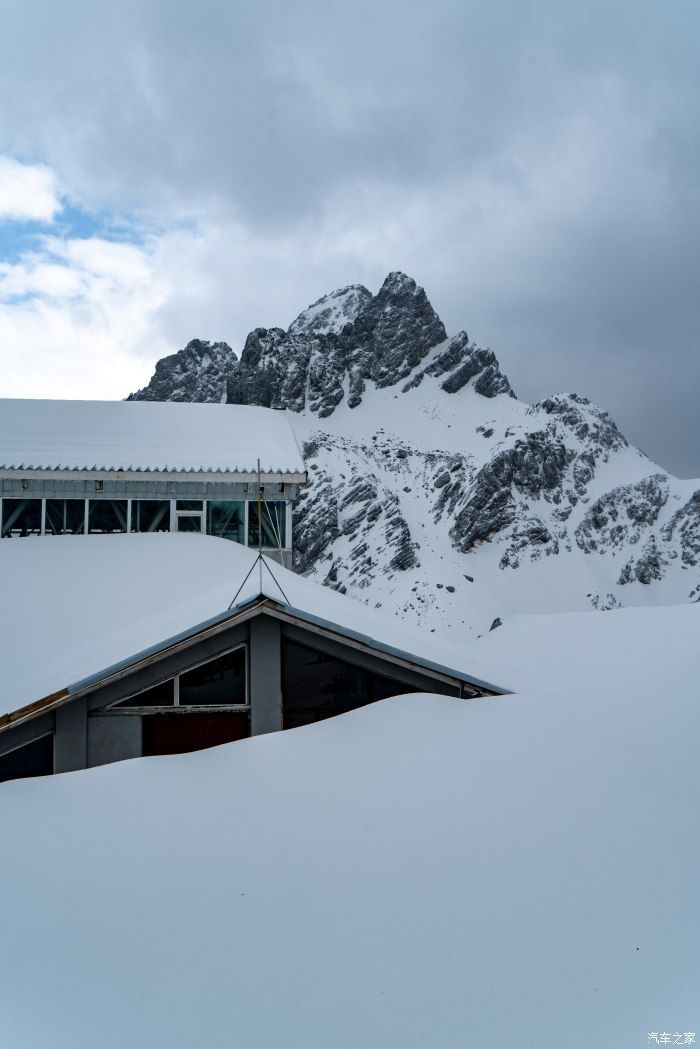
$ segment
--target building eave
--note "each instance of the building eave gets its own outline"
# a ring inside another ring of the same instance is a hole
[[[257,615],[265,614],[286,622],[309,628],[332,640],[344,642],[357,650],[378,654],[408,669],[414,668],[460,689],[465,688],[473,696],[495,696],[509,694],[509,690],[453,668],[421,657],[295,607],[261,594],[236,606],[96,672],[44,697],[0,717],[0,733],[90,693],[136,671],[165,656],[187,648],[238,623],[245,622]]]
[[[0,467],[0,479],[13,479],[31,478],[38,480],[58,479],[63,480],[114,480],[186,482],[190,481],[205,482],[233,482],[254,483],[258,478],[257,468],[232,470],[220,469],[215,470],[195,469],[174,470],[97,467],[90,469],[51,468],[27,466]],[[260,470],[260,483],[308,484],[308,472],[304,470]]]

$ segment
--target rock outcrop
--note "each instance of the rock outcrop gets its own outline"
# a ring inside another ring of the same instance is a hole
[[[453,394],[471,382],[477,391],[488,398],[512,390],[500,371],[494,353],[474,346],[463,331],[448,341],[444,326],[421,287],[403,273],[390,273],[375,297],[360,285],[353,285],[323,298],[303,312],[286,330],[258,328],[251,332],[229,378],[227,399],[230,403],[257,404],[300,412],[307,410],[322,418],[329,417],[344,399],[351,409],[361,404],[368,383],[381,390],[408,381],[408,387],[419,384],[425,375],[443,376],[443,390]],[[439,351],[421,371],[420,367],[437,347]]]
[[[219,402],[225,400],[227,379],[236,359],[234,352],[225,342],[210,342],[194,339],[178,352],[159,360],[152,378],[147,386],[129,396],[128,400]]]

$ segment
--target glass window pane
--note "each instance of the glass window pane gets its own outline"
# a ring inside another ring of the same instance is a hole
[[[139,532],[170,531],[170,502],[166,500],[153,500],[133,499],[131,503],[131,532]]]
[[[207,506],[207,532],[211,535],[223,537],[240,543],[244,543],[245,521],[245,503],[230,501],[213,501],[209,500]]]
[[[126,532],[127,516],[127,500],[111,500],[89,500],[88,525],[89,534],[100,533],[113,533]]]
[[[203,517],[199,514],[195,515],[179,514],[177,517],[177,532],[203,532]]]
[[[286,530],[286,502],[282,501],[267,502],[261,502],[262,530],[262,537],[261,544],[263,548],[283,548],[287,547]],[[257,547],[259,539],[258,502],[250,501],[249,506],[249,546]]]
[[[2,499],[2,537],[22,537],[41,533],[41,499],[16,500],[12,499]]]
[[[414,687],[376,673],[358,665],[348,663],[314,649],[285,639],[283,643],[283,724],[285,728],[296,727],[349,711],[383,698],[418,691]]]
[[[246,652],[244,647],[181,675],[179,681],[179,706],[202,705],[246,704]]]
[[[0,757],[0,782],[14,779],[47,775],[52,774],[54,769],[54,739],[53,734],[47,734]]]
[[[177,510],[192,511],[202,511],[203,507],[203,501],[194,499],[192,500],[177,500]]]
[[[174,681],[171,679],[144,691],[136,694],[114,705],[120,707],[163,706],[174,706]]]
[[[46,499],[46,506],[45,529],[46,534],[83,534],[85,529],[85,501],[80,499]]]

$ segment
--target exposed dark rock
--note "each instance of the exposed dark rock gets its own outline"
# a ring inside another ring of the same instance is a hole
[[[501,373],[494,353],[489,349],[484,349],[470,343],[466,332],[460,332],[449,340],[446,347],[438,353],[428,365],[416,373],[403,390],[408,390],[419,385],[426,375],[438,377],[445,376],[441,386],[445,392],[456,393],[473,380],[472,387],[483,396],[492,397],[504,393],[514,398],[515,395],[506,377]]]
[[[671,519],[661,530],[661,537],[668,542],[676,542],[680,544],[681,560],[685,567],[696,567],[700,562],[700,488],[693,493],[689,500],[682,508],[675,512]]]
[[[465,494],[464,503],[456,514],[450,533],[456,547],[465,553],[479,542],[488,541],[511,525],[519,515],[518,495],[535,499],[544,498],[554,502],[562,487],[564,473],[573,456],[561,442],[553,441],[548,433],[536,432],[516,441],[514,446],[497,453],[477,474],[471,487]],[[547,542],[552,538],[539,521],[532,532],[534,542]]]
[[[127,400],[213,402],[220,402],[225,399],[227,379],[236,361],[236,355],[225,342],[212,343],[196,339],[189,342],[185,348],[158,361],[152,378],[147,386],[129,396]]]
[[[370,303],[372,296],[368,289],[361,285],[351,285],[322,297],[300,314],[289,327],[289,334],[302,336],[336,334],[355,319]]]
[[[488,398],[504,391],[513,394],[491,351],[472,346],[463,332],[451,340],[423,372],[416,371],[434,348],[447,341],[445,329],[422,288],[402,272],[390,273],[376,297],[357,284],[321,299],[295,320],[286,333],[281,329],[257,329],[248,336],[240,360],[231,371],[227,395],[229,403],[251,403],[296,411],[309,410],[323,418],[331,414],[346,395],[349,407],[360,405],[368,381],[380,388],[393,386],[408,378],[413,386],[426,374],[445,377],[442,388],[454,393],[472,380],[474,388]]]
[[[575,394],[559,394],[536,403],[528,410],[528,414],[544,413],[561,421],[581,442],[590,442],[598,448],[617,449],[628,446],[626,440],[609,414],[591,403],[588,399]]]
[[[630,559],[625,565],[618,580],[618,585],[625,585],[635,580],[647,586],[652,582],[660,580],[663,576],[663,571],[669,562],[659,549],[653,533],[645,542],[638,557]]]
[[[669,493],[669,484],[667,475],[656,473],[636,483],[615,488],[597,500],[588,510],[575,532],[576,543],[584,552],[589,553],[598,550],[607,550],[638,543],[647,529],[655,524],[662,508],[666,504]]]

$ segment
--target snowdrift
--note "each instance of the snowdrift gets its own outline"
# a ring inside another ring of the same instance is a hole
[[[399,697],[311,727],[174,758],[145,759],[49,779],[6,783],[0,790],[3,843],[0,926],[0,1044],[30,1049],[153,1047],[277,1049],[498,1046],[643,1046],[649,1031],[693,1031],[698,1026],[698,770],[697,636],[700,607],[685,607],[521,618],[478,643],[489,657],[507,660],[528,683],[528,693],[468,702],[426,695]]]

